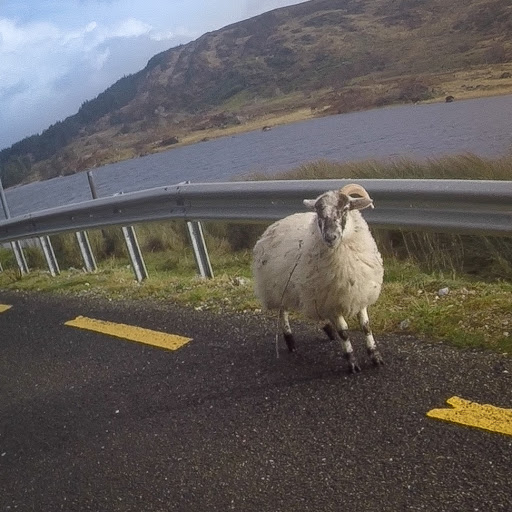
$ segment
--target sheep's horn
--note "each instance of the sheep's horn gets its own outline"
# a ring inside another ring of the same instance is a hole
[[[339,190],[339,192],[348,196],[355,194],[356,194],[364,198],[371,199],[368,193],[361,185],[355,184],[347,184]]]
[[[369,206],[373,209],[373,201],[370,196],[368,192],[361,185],[355,184],[347,184],[339,190],[339,193],[349,196],[354,195],[358,195],[365,199],[372,201],[372,202]]]

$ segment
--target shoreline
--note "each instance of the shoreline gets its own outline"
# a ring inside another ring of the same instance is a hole
[[[361,108],[339,113],[327,112],[331,105],[327,104],[321,109],[314,110],[310,107],[301,106],[296,108],[287,108],[279,113],[269,113],[257,116],[239,125],[228,126],[223,128],[218,127],[197,131],[190,130],[179,136],[179,142],[165,146],[161,146],[161,140],[149,143],[141,154],[133,154],[133,148],[124,152],[122,157],[107,158],[95,165],[69,173],[40,180],[40,174],[37,169],[35,179],[30,179],[8,188],[18,187],[51,179],[93,170],[97,171],[106,166],[172,150],[178,148],[200,143],[205,141],[219,139],[225,137],[232,137],[250,132],[262,130],[267,126],[271,130],[276,127],[283,126],[325,117],[377,110],[403,107],[415,105],[419,106],[446,102],[446,96],[444,95],[415,103],[407,102],[395,102],[380,106],[371,106],[367,108]],[[457,102],[512,95],[512,79],[509,86],[499,91],[473,88],[469,88],[456,96],[453,102]]]
[[[336,114],[332,113],[326,114],[322,114],[321,112],[313,113],[310,108],[300,108],[281,115],[274,115],[270,114],[259,117],[240,125],[223,128],[215,128],[204,130],[199,132],[195,131],[188,133],[178,143],[167,146],[157,147],[152,151],[142,156],[169,151],[175,148],[187,146],[207,141],[221,138],[234,136],[255,131],[261,130],[265,127],[273,128],[331,116],[352,114],[354,113],[396,108],[415,105],[420,106],[447,102],[444,98],[439,97],[433,99],[422,101],[415,103],[393,103],[381,106],[373,106]],[[470,101],[479,99],[499,97],[512,95],[512,89],[498,94],[494,93],[485,94],[485,91],[477,92],[472,91],[465,95],[455,98],[454,102]],[[117,161],[108,163],[116,163],[123,160]],[[94,168],[98,169],[102,166]]]

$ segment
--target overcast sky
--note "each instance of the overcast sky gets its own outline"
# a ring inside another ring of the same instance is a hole
[[[75,113],[84,101],[93,98],[124,75],[135,73],[144,67],[149,59],[157,53],[197,38],[207,32],[275,8],[300,3],[304,0],[47,0],[0,0],[0,150],[31,134],[39,133],[50,125]]]

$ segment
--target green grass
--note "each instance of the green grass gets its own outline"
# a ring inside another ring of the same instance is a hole
[[[385,281],[380,299],[370,310],[372,325],[376,334],[404,332],[433,340],[442,340],[462,348],[485,348],[512,354],[512,239],[394,231],[377,231],[375,235],[385,260]],[[138,225],[136,229],[150,277],[140,284],[135,281],[119,229],[112,228],[90,232],[90,239],[99,267],[98,273],[84,274],[73,234],[52,237],[62,271],[60,276],[52,278],[46,270],[44,260],[36,247],[27,251],[31,273],[21,278],[10,249],[0,249],[0,262],[5,270],[0,275],[0,289],[32,291],[113,299],[158,300],[204,310],[262,314],[253,293],[250,266],[252,246],[265,226],[240,226],[227,223],[208,223],[204,225],[207,244],[215,275],[213,280],[197,278],[195,263],[183,223],[175,221]],[[351,165],[317,161],[276,177],[288,179],[343,178],[459,178],[511,180],[512,157],[488,160],[469,155],[422,162],[400,160],[392,162],[366,162]],[[448,294],[440,296],[438,291],[448,287]],[[267,179],[277,176],[254,176]]]
[[[377,335],[386,333],[405,332],[430,339],[446,341],[459,347],[487,348],[506,353],[512,353],[512,338],[509,334],[512,327],[512,283],[497,280],[490,282],[468,277],[447,275],[437,272],[425,272],[416,263],[385,259],[386,274],[383,291],[379,300],[370,310],[373,329]],[[236,255],[236,262],[227,264],[221,260],[212,259],[216,277],[210,281],[196,277],[194,268],[181,267],[178,271],[159,271],[152,269],[149,278],[141,284],[137,283],[126,261],[104,262],[97,273],[86,274],[78,270],[64,270],[60,276],[53,278],[45,271],[37,270],[22,279],[12,279],[11,270],[0,274],[0,289],[46,292],[63,295],[71,294],[78,296],[141,300],[150,299],[180,304],[200,310],[243,312],[247,314],[261,314],[259,305],[253,294],[252,281],[249,276],[250,253],[244,252]],[[448,287],[449,291],[446,296],[438,296],[438,290]],[[351,327],[356,329],[356,322],[351,321]]]

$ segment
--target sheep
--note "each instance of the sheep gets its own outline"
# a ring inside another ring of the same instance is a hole
[[[323,329],[330,339],[340,341],[351,373],[359,372],[360,368],[354,356],[346,319],[357,315],[366,340],[368,354],[375,367],[384,364],[375,342],[370,326],[367,308],[376,302],[380,294],[383,278],[383,264],[381,255],[366,222],[359,211],[368,207],[373,207],[373,201],[366,190],[360,185],[350,184],[336,191],[328,191],[313,200],[307,199],[302,202],[311,212],[297,213],[280,220],[268,227],[254,246],[252,267],[255,293],[265,310],[277,310],[279,314],[279,325],[290,353],[295,350],[295,342],[289,322],[289,311],[293,310],[301,313],[310,319],[323,322]]]

